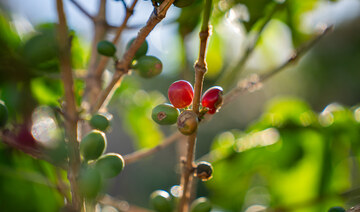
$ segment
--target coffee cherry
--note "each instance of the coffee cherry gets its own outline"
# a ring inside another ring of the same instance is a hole
[[[173,106],[177,108],[184,108],[191,105],[193,99],[194,91],[192,85],[187,81],[183,80],[179,80],[171,84],[168,90],[168,97]]]
[[[213,168],[211,164],[207,162],[203,161],[202,161],[198,163],[195,169],[194,176],[202,180],[202,181],[206,181],[212,178]]]
[[[3,101],[0,100],[0,128],[4,127],[7,122],[8,118],[8,110],[6,106]]]
[[[113,43],[106,40],[102,40],[104,41],[100,41],[97,46],[97,50],[99,54],[109,57],[113,57],[114,56],[116,52],[116,48],[114,44]]]
[[[81,140],[80,147],[80,151],[86,161],[90,160],[94,160],[98,158],[103,154],[105,150],[107,145],[107,141],[104,133],[100,131],[96,130],[93,130],[88,134]]]
[[[140,76],[144,78],[150,78],[154,77],[158,75],[162,72],[162,67],[163,67],[162,63],[157,57],[151,56],[143,56],[138,59],[133,67],[135,71],[137,71]]]
[[[172,210],[172,204],[171,199],[169,193],[163,190],[155,190],[150,196],[150,202],[155,211],[160,212],[171,212]]]
[[[148,44],[146,40],[145,40],[135,54],[134,59],[136,59],[141,57],[145,55],[146,55],[146,54],[148,50]],[[126,47],[126,49],[129,49],[131,45],[134,41],[137,38],[132,38],[134,39],[131,39],[128,43]]]
[[[107,117],[101,114],[94,114],[90,120],[90,125],[95,129],[102,131],[106,131],[108,128],[110,124],[110,123]]]
[[[209,109],[208,113],[210,114],[214,114],[221,106],[223,102],[223,98],[222,97],[223,93],[223,89],[219,86],[215,86],[210,88],[203,94],[201,103],[203,107],[207,107]]]
[[[165,103],[157,106],[152,110],[152,119],[157,123],[161,125],[169,125],[173,124],[177,122],[177,119],[180,113],[178,109],[169,104]]]
[[[99,170],[103,177],[104,176],[106,178],[112,178],[117,176],[123,169],[125,165],[124,159],[123,158],[120,154],[114,153],[109,153],[100,157],[96,162],[95,166],[97,170]]]
[[[338,206],[336,206],[331,208],[327,211],[330,212],[345,212],[347,211],[343,208]]]
[[[207,212],[211,211],[212,207],[211,203],[208,199],[204,197],[201,197],[193,201],[190,207],[190,211],[193,212]]]
[[[81,195],[87,198],[93,199],[98,195],[102,188],[103,184],[103,182],[100,174],[98,170],[93,168],[94,167],[82,167],[78,178],[78,182],[79,188]]]
[[[181,113],[177,120],[177,125],[178,129],[182,134],[186,135],[190,135],[194,133],[197,129],[198,125],[198,118],[195,112],[194,112],[190,110],[186,110]]]

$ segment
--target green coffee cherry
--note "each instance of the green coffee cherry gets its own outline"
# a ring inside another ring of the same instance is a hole
[[[155,190],[150,196],[150,202],[155,211],[160,212],[171,212],[172,210],[172,202],[169,193],[163,190]]]
[[[3,101],[0,100],[0,128],[4,127],[6,125],[8,118],[8,110],[6,106]]]
[[[182,134],[186,135],[190,135],[196,131],[198,126],[198,118],[196,114],[191,110],[184,110],[179,116],[177,120],[177,125],[178,129]]]
[[[103,154],[105,150],[107,145],[107,141],[104,133],[100,131],[96,130],[92,130],[91,132],[84,137],[81,141],[80,145],[80,149],[81,153],[86,161],[90,160],[94,160],[98,158]]]
[[[124,159],[123,158],[120,154],[114,153],[109,153],[100,157],[96,162],[95,166],[98,171],[106,178],[112,178],[118,175],[123,169],[125,165]]]
[[[157,106],[152,110],[152,119],[157,123],[161,125],[170,125],[176,123],[178,117],[180,113],[178,109],[174,107],[170,104],[165,103]]]
[[[156,76],[160,74],[162,71],[163,66],[161,61],[156,57],[152,56],[141,56],[137,61],[134,66],[134,70],[138,72],[141,77],[146,78],[151,78]]]
[[[148,44],[146,40],[145,40],[135,54],[134,59],[136,59],[141,57],[145,55],[146,55],[146,54],[148,50]],[[126,49],[129,49],[131,45],[134,41],[137,38],[132,38],[134,39],[131,39],[128,43],[126,47]]]
[[[98,195],[102,188],[103,184],[101,176],[98,170],[91,167],[83,167],[80,172],[78,179],[78,184],[80,192],[84,197],[88,198],[93,199]]]
[[[211,211],[212,207],[211,203],[208,199],[204,197],[201,197],[193,201],[190,207],[191,208],[190,211],[193,212],[207,212]]]
[[[107,117],[101,114],[94,114],[90,120],[90,125],[95,129],[97,129],[101,131],[106,131],[110,125],[110,123]]]
[[[113,43],[106,40],[105,40],[98,42],[97,49],[98,53],[105,56],[112,57],[114,56],[116,52],[116,48],[114,44]]]
[[[330,212],[345,212],[347,211],[343,208],[338,206],[336,206],[331,208],[327,211]]]

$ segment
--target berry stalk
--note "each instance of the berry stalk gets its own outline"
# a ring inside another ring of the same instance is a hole
[[[200,45],[199,56],[197,61],[195,65],[195,79],[193,105],[192,111],[198,115],[199,115],[199,108],[201,99],[201,95],[203,86],[204,76],[207,71],[206,58],[206,51],[207,43],[210,33],[209,25],[209,21],[211,13],[212,5],[212,0],[206,0],[204,8],[203,19],[201,30],[199,34],[200,40]],[[194,169],[193,167],[193,163],[195,155],[195,149],[197,133],[196,131],[188,137],[187,155],[181,176],[181,180],[180,184],[182,191],[181,199],[180,200],[178,210],[180,212],[189,211],[189,206],[192,188],[193,174]]]
[[[68,178],[71,186],[72,202],[72,206],[74,210],[79,211],[83,211],[83,200],[79,192],[77,181],[77,177],[79,173],[80,163],[81,163],[79,149],[79,143],[77,139],[77,130],[78,114],[76,106],[74,90],[74,86],[71,63],[71,55],[69,38],[67,24],[62,0],[57,0],[56,3],[59,23],[58,32],[59,33],[58,38],[60,50],[59,58],[60,60],[60,67],[62,78],[64,85],[65,95],[65,99],[66,103],[64,107],[67,118],[65,122],[66,133],[69,145],[69,159]]]

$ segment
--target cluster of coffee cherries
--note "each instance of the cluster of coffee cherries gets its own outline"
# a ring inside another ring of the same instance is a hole
[[[177,123],[178,130],[185,135],[189,135],[193,133],[197,130],[198,123],[203,117],[206,113],[213,114],[217,112],[220,108],[223,102],[223,90],[220,86],[215,86],[208,89],[203,95],[201,101],[201,107],[199,115],[195,114],[192,110],[189,109],[192,104],[194,95],[194,90],[192,85],[187,81],[183,80],[179,80],[171,84],[168,90],[168,97],[171,104],[165,103],[159,105],[154,108],[152,112],[152,119],[157,123],[161,125],[171,125]]]
[[[148,50],[148,44],[146,40],[145,40],[135,54],[134,58],[131,65],[131,69],[137,72],[141,77],[146,78],[151,78],[156,76],[160,74],[162,71],[163,66],[161,60],[154,56],[146,55],[146,54]],[[98,42],[97,49],[98,53],[104,56],[111,57],[113,57],[116,62],[118,60],[115,55],[117,50],[115,45],[113,43],[106,40],[105,40]],[[132,43],[134,42],[135,38],[132,38],[128,43],[125,49],[129,49]]]
[[[176,197],[171,196],[167,191],[163,190],[157,190],[153,192],[152,192],[150,196],[150,204],[155,211],[162,212],[170,212],[174,211],[174,202],[176,202]],[[205,197],[199,197],[192,202],[190,208],[190,212],[210,212],[212,208],[212,205],[210,201]]]
[[[123,169],[125,164],[123,158],[120,154],[116,153],[110,153],[104,154],[107,146],[107,141],[106,136],[104,132],[108,130],[110,126],[110,121],[105,115],[97,113],[93,115],[90,120],[89,123],[93,130],[91,131],[83,137],[80,143],[80,152],[83,160],[78,180],[80,190],[83,196],[91,199],[96,197],[99,193],[103,187],[104,183],[104,179],[112,178],[117,176]]]

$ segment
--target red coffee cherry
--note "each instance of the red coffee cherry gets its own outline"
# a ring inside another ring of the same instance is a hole
[[[194,93],[192,85],[187,81],[183,80],[179,80],[171,84],[168,90],[168,97],[172,105],[176,108],[184,108],[191,105],[193,98]]]
[[[202,102],[201,103],[203,107],[207,107],[209,109],[208,113],[210,114],[214,114],[221,106],[223,102],[223,98],[222,97],[223,93],[223,89],[219,86],[215,86],[210,88],[203,94],[202,98]]]

